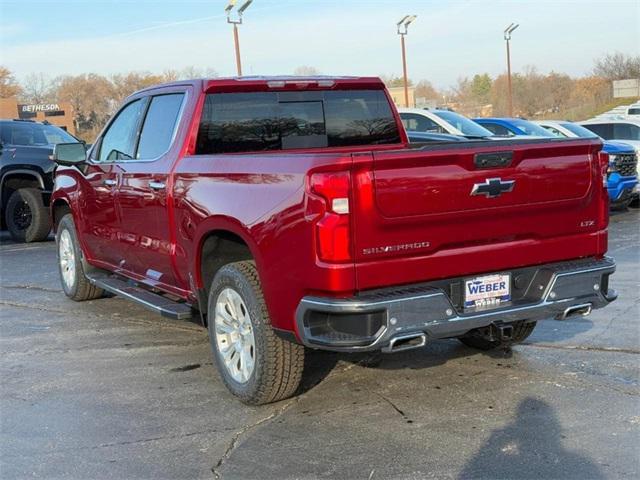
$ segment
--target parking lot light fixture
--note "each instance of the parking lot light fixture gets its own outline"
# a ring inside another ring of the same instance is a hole
[[[405,107],[409,107],[408,83],[407,66],[406,57],[405,40],[404,36],[408,34],[408,26],[418,17],[415,15],[405,15],[397,24],[397,32],[401,39],[402,62],[403,68],[403,79],[404,91]]]
[[[242,76],[242,69],[239,44],[238,25],[243,24],[243,14],[253,1],[254,0],[246,0],[237,10],[237,16],[232,19],[232,11],[236,5],[236,0],[230,0],[225,10],[227,17],[227,22],[233,25],[233,30],[235,51],[237,72],[237,76]]]
[[[519,24],[511,23],[504,31],[504,38],[506,42],[507,64],[507,71],[508,93],[508,109],[509,117],[513,117],[513,106],[512,83],[511,72],[510,49],[510,45],[511,35],[513,31],[518,28]]]

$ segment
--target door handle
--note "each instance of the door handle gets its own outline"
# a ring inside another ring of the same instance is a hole
[[[165,189],[165,183],[161,182],[154,181],[150,181],[149,183],[149,187],[154,190],[160,190]]]
[[[116,185],[117,184],[116,180],[110,179],[104,179],[103,181],[103,185],[110,187],[112,187]]]

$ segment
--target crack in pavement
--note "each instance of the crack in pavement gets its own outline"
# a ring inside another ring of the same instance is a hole
[[[96,445],[73,447],[58,449],[42,452],[45,455],[52,455],[72,451],[81,451],[94,450],[104,448],[132,445],[151,442],[173,439],[187,438],[197,435],[202,435],[212,433],[235,431],[235,428],[227,427],[228,428],[211,429],[181,434],[172,434],[161,436],[125,441],[113,442]],[[21,457],[24,455],[18,454],[10,454],[6,457],[13,458]]]
[[[106,448],[108,447],[129,445],[163,440],[183,438],[210,433],[217,433],[221,432],[234,431],[234,428],[226,427],[228,428],[212,429],[181,434],[175,434],[149,438],[127,441],[107,443],[85,448],[92,449]]]
[[[404,411],[397,407],[397,405],[392,401],[390,399],[383,395],[378,392],[369,390],[369,392],[377,396],[388,404],[399,414],[400,414],[403,419],[409,423],[413,423],[413,421],[408,418]]]
[[[44,251],[45,249],[43,246],[23,247],[14,248],[10,247],[8,248],[4,246],[0,246],[0,253],[7,253],[23,251],[39,250]]]
[[[14,302],[8,301],[0,301],[0,305],[18,308],[30,309],[47,312],[52,313],[56,313],[63,314],[70,313],[63,310],[59,310],[47,308],[43,306],[31,305]]]
[[[222,477],[219,470],[232,454],[237,447],[242,436],[249,432],[266,423],[279,417],[283,414],[293,405],[299,402],[302,396],[301,395],[290,400],[283,406],[269,415],[257,421],[245,426],[236,432],[233,436],[221,458],[217,462],[211,469],[215,479],[221,479]]]
[[[76,314],[98,320],[108,319],[132,323],[137,325],[154,326],[162,329],[179,330],[193,332],[201,332],[206,330],[203,326],[194,322],[184,321],[167,320],[159,315],[152,320],[139,318],[122,316],[120,312],[115,311],[110,313],[97,313],[84,311],[78,312],[74,311],[53,309],[42,306],[26,304],[4,300],[0,300],[0,306],[5,306],[17,308],[32,309],[45,312],[72,315]]]
[[[46,348],[35,350],[11,351],[2,353],[6,358],[10,357],[33,356],[43,356],[55,354],[73,354],[77,352],[117,352],[121,351],[129,353],[139,353],[146,350],[168,348],[172,349],[177,348],[184,348],[197,347],[210,344],[208,338],[201,341],[193,342],[174,342],[168,341],[164,343],[150,343],[137,345],[117,346],[103,346],[87,345],[75,347],[61,348]]]
[[[18,284],[14,285],[1,285],[0,288],[13,289],[18,289],[33,290],[46,292],[57,293],[61,293],[63,289],[55,289],[43,287],[37,285],[23,284]]]
[[[624,348],[610,347],[602,347],[578,345],[574,346],[564,345],[557,345],[523,342],[519,345],[522,345],[537,348],[541,348],[576,351],[574,350],[587,351],[591,351],[613,353],[640,354],[640,350],[636,350]]]

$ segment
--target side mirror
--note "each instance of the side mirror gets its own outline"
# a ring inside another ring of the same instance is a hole
[[[54,146],[53,157],[53,161],[60,165],[69,166],[77,166],[86,163],[86,146],[82,143],[61,143]]]

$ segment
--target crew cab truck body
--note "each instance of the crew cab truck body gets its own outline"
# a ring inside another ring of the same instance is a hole
[[[105,290],[132,298],[170,317],[187,318],[194,307],[208,327],[216,364],[227,387],[246,403],[268,403],[294,394],[300,380],[305,347],[349,352],[405,350],[438,338],[459,337],[465,344],[486,349],[524,340],[539,319],[587,313],[616,299],[607,282],[616,265],[606,256],[608,212],[603,176],[607,165],[598,139],[560,139],[447,142],[411,148],[382,82],[376,78],[244,77],[166,84],[131,95],[85,156],[76,146],[59,145],[54,155],[59,165],[52,201],[63,289],[74,300],[100,297]]]

